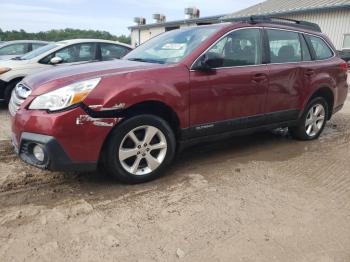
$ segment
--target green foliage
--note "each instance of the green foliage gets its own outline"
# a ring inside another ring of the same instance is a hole
[[[130,41],[130,36],[120,35],[122,36],[116,36],[109,33],[105,31],[85,30],[66,28],[68,29],[56,30],[56,29],[44,32],[32,33],[25,32],[24,30],[16,31],[17,30],[8,31],[4,31],[0,29],[0,41],[21,40],[35,40],[54,41],[58,41],[70,39],[86,38],[101,39],[117,41],[125,43],[130,44],[131,40]]]

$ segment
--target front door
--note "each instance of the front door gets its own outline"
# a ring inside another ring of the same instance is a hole
[[[201,135],[208,135],[220,132],[227,132],[236,129],[252,127],[262,124],[265,98],[268,87],[268,69],[266,65],[262,64],[262,37],[261,29],[255,28],[246,28],[233,31],[222,38],[208,50],[198,59],[194,66],[205,56],[205,59],[218,58],[222,63],[209,71],[191,70],[190,75],[190,124],[196,136]]]

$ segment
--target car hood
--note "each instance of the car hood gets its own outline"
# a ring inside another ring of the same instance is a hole
[[[32,96],[36,96],[76,82],[99,77],[107,77],[116,74],[121,74],[135,71],[155,68],[165,66],[159,64],[138,62],[125,60],[112,60],[114,61],[102,62],[97,62],[68,66],[56,66],[58,67],[28,76],[23,80],[26,85],[32,89]]]

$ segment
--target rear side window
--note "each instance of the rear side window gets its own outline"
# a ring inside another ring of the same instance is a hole
[[[302,61],[302,50],[299,35],[298,33],[281,30],[268,29],[267,32],[269,41],[270,55],[270,59],[271,63],[280,63],[297,62]]]
[[[318,60],[322,60],[330,58],[333,56],[333,52],[332,51],[326,43],[321,38],[312,36],[306,36],[308,37],[313,48],[315,52],[316,59]]]
[[[20,55],[24,54],[28,52],[28,44],[22,43],[17,43],[19,44],[14,44],[10,45],[0,48],[0,55]]]
[[[129,49],[125,47],[118,45],[112,44],[108,44],[102,43],[100,44],[101,52],[101,56],[103,61],[109,60],[122,58],[124,56],[129,52]]]

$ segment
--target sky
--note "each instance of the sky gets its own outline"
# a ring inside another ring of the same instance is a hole
[[[137,16],[145,17],[148,23],[153,23],[152,14],[157,13],[161,13],[166,15],[168,21],[184,19],[184,8],[189,7],[196,7],[200,9],[201,13],[201,17],[208,16],[226,14],[241,10],[257,3],[262,2],[262,0],[171,0],[99,0],[101,1],[92,0],[0,0],[0,28],[3,30],[18,30],[23,29],[28,32],[33,32],[46,31],[52,29],[62,29],[67,28],[100,30],[109,32],[116,35],[129,34],[128,26],[134,25],[133,18]]]

